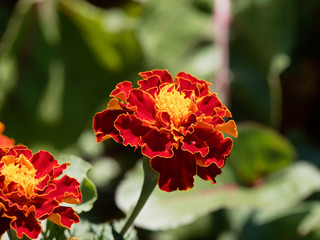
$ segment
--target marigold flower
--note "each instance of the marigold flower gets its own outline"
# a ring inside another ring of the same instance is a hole
[[[201,178],[215,183],[215,177],[220,173],[223,166],[232,149],[232,139],[224,136],[222,131],[237,138],[236,123],[232,120],[225,122],[224,117],[231,117],[230,111],[220,102],[215,93],[210,93],[208,83],[182,71],[177,74],[174,80],[166,70],[155,70],[139,73],[143,79],[138,82],[139,88],[133,88],[129,81],[120,82],[110,95],[112,98],[109,103],[107,109],[94,115],[93,127],[98,143],[111,137],[117,142],[137,148],[141,148],[142,154],[150,158],[151,167],[160,174],[158,182],[160,188],[165,191],[188,190],[194,186],[194,176],[197,175]]]
[[[9,138],[6,136],[2,134],[5,128],[4,124],[1,121],[0,123],[0,147],[10,147],[14,146],[15,142],[13,139]]]
[[[40,151],[34,154],[26,147],[22,145],[18,145],[11,148],[0,148],[0,236],[10,228],[14,230],[19,238],[22,238],[23,234],[32,239],[37,238],[41,231],[39,220],[47,219],[59,225],[70,228],[73,223],[79,222],[79,218],[71,207],[64,206],[60,206],[62,202],[76,204],[81,203],[82,197],[80,191],[79,182],[75,179],[65,175],[57,179],[67,167],[67,163],[59,165],[57,160],[49,153],[45,151]]]

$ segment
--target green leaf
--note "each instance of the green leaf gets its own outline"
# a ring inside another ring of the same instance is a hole
[[[80,223],[72,226],[71,230],[70,231],[70,237],[75,237],[79,240],[136,240],[137,238],[137,232],[132,228],[131,227],[127,233],[128,234],[125,234],[124,238],[121,237],[118,232],[118,227],[124,223],[122,221],[118,222],[118,221],[110,223],[105,223],[97,224],[91,223],[85,219],[80,219]]]
[[[248,185],[253,184],[258,180],[271,173],[287,166],[294,160],[296,154],[294,149],[290,142],[270,127],[268,127],[252,122],[247,123],[242,123],[238,125],[239,138],[234,139],[234,145],[230,157],[227,161],[227,163],[232,169],[239,183]]]
[[[120,171],[120,167],[118,162],[114,159],[109,157],[104,157],[106,158],[99,158],[92,161],[92,165],[93,167],[89,174],[90,179],[93,181],[97,188],[104,189],[107,187],[108,183],[118,175],[119,175]]]
[[[42,225],[42,234],[41,239],[45,240],[62,239],[66,239],[67,230],[68,230],[67,228],[60,226],[46,219],[45,224]]]
[[[211,183],[195,178],[195,188],[185,192],[174,192],[170,193],[164,192],[157,187],[137,218],[135,224],[140,227],[153,230],[160,230],[172,228],[192,222],[200,217],[204,216],[211,212],[222,208],[233,209],[247,208],[261,212],[274,212],[294,206],[320,188],[320,173],[314,166],[304,162],[299,162],[270,176],[264,183],[258,186],[250,188],[242,187],[235,184],[231,184],[219,185],[219,176],[217,179],[218,184],[214,187]],[[116,195],[116,202],[118,206],[122,211],[127,212],[135,205],[139,195],[143,176],[141,162],[138,167],[128,174],[117,190]]]
[[[65,163],[70,163],[71,165],[67,167],[68,168],[64,171],[64,175],[65,174],[76,179],[80,182],[80,188],[82,195],[82,201],[80,204],[76,205],[72,205],[73,209],[79,213],[89,211],[93,206],[93,205],[97,198],[97,191],[94,184],[93,183],[87,176],[87,175],[91,168],[91,165],[87,162],[81,158],[76,156],[70,155],[61,155],[58,159],[58,160],[60,164]]]
[[[309,234],[314,231],[319,230],[320,230],[319,222],[320,220],[320,203],[318,202],[313,202],[309,204],[310,208],[309,207],[309,212],[306,216],[301,222],[298,228],[298,230],[301,235],[305,235]]]

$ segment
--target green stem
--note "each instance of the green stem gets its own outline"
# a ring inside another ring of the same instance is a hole
[[[149,161],[150,160],[145,158],[143,159],[144,179],[142,189],[138,200],[137,203],[130,216],[127,220],[125,224],[119,234],[123,237],[126,232],[130,227],[131,226],[143,207],[153,191],[156,185],[157,185],[158,175],[151,167]]]
[[[16,233],[15,233],[13,229],[10,228],[7,232],[7,234],[10,240],[14,240],[17,239]]]

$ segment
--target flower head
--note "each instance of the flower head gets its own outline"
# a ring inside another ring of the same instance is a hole
[[[4,128],[5,128],[3,123],[1,121],[0,123],[0,147],[10,147],[14,146],[15,141],[13,139],[9,138],[6,136],[2,134],[4,130]]]
[[[215,93],[209,93],[209,83],[184,72],[179,72],[174,79],[166,70],[155,70],[139,73],[143,79],[138,82],[139,88],[133,88],[129,81],[119,83],[110,95],[111,99],[106,110],[98,113],[94,116],[93,126],[98,143],[111,137],[117,142],[137,148],[141,148],[142,154],[150,158],[151,167],[160,174],[158,184],[163,191],[187,190],[193,187],[195,174],[205,180],[209,180],[214,184],[216,175],[220,174],[223,166],[232,149],[232,139],[224,136],[222,131],[237,138],[236,123],[232,120],[225,122],[224,117],[231,117],[230,111],[220,102]]]
[[[0,236],[10,228],[14,230],[19,238],[22,238],[23,234],[32,239],[37,238],[41,231],[39,220],[48,219],[57,224],[65,227],[70,228],[73,223],[79,222],[79,218],[71,207],[59,206],[63,202],[76,204],[81,202],[82,197],[80,192],[79,183],[77,180],[66,175],[58,178],[66,168],[68,164],[59,165],[57,160],[49,153],[45,151],[40,151],[34,154],[26,147],[22,145],[18,145],[11,148],[0,148]]]

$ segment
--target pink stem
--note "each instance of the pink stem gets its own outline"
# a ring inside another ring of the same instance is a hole
[[[228,106],[230,99],[230,92],[229,69],[229,28],[231,21],[231,0],[214,0],[214,11],[213,15],[214,27],[214,32],[215,46],[219,54],[219,59],[221,60],[220,65],[217,71],[215,79],[215,87],[216,91],[220,94],[221,100]]]

